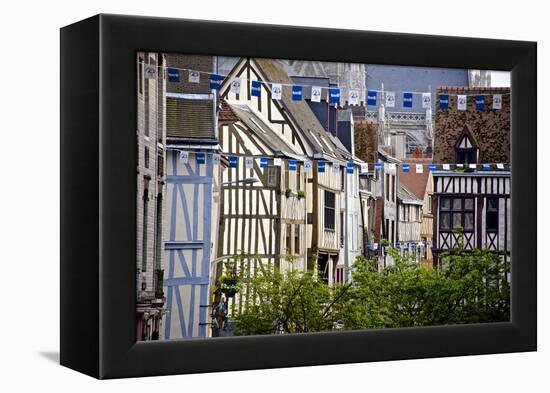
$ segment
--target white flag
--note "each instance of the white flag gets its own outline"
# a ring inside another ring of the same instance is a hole
[[[493,94],[492,108],[495,109],[502,109],[502,95],[500,94],[495,94],[494,96]]]
[[[254,162],[254,158],[252,157],[245,157],[245,165],[246,169],[253,169]]]
[[[219,165],[220,163],[220,154],[214,153],[213,153],[212,157],[213,165]]]
[[[321,100],[322,92],[322,88],[317,86],[313,86],[311,90],[311,101],[314,102],[320,102]]]
[[[241,80],[238,78],[234,78],[231,83],[230,88],[231,93],[238,94],[240,94],[241,86]]]
[[[477,167],[477,165],[475,164],[469,164],[469,168],[472,169],[476,169]]]
[[[349,93],[349,104],[352,105],[359,105],[359,92],[356,90],[350,90]]]
[[[367,174],[369,169],[368,168],[368,163],[361,163],[360,173],[363,174]]]
[[[337,173],[340,172],[340,164],[338,163],[333,163],[332,170],[333,173]]]
[[[450,164],[443,164],[443,170],[450,170]]]
[[[431,93],[422,93],[422,108],[426,109],[431,108]]]
[[[275,100],[280,100],[282,97],[282,84],[272,83],[272,98]]]
[[[423,164],[416,164],[416,173],[423,173]]]
[[[303,165],[304,171],[305,173],[309,173],[311,169],[311,161],[307,160],[304,161],[304,167]]]
[[[391,107],[395,107],[395,92],[386,92],[385,97],[385,106],[389,108]]]
[[[497,163],[496,166],[498,169],[504,169],[504,164],[502,163]]]
[[[155,79],[156,77],[156,66],[154,65],[149,64],[145,64],[144,73],[145,71],[145,79]]]
[[[180,151],[179,157],[179,161],[184,164],[188,163],[189,157],[189,152],[187,151]]]
[[[195,70],[190,70],[189,73],[189,77],[188,79],[190,83],[200,83],[200,72]]]
[[[275,165],[273,166],[280,166],[278,167],[282,166],[282,159],[280,158],[274,158],[273,164]]]
[[[457,166],[455,167],[459,168],[463,168],[464,166],[464,164],[460,163],[455,165]]]
[[[458,95],[457,98],[457,110],[466,110],[467,108],[467,96],[465,95]]]
[[[394,163],[390,163],[389,162],[388,167],[390,171],[391,172],[395,172],[396,168],[396,164]]]

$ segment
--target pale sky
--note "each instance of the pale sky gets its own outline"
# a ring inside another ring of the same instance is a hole
[[[506,71],[491,71],[491,87],[510,87],[510,72]]]

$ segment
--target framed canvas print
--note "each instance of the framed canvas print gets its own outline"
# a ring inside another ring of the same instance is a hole
[[[61,364],[98,378],[109,378],[512,352],[536,350],[536,43],[524,42],[107,15],[99,15],[61,29]]]

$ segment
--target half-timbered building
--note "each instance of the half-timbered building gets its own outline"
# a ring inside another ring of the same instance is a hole
[[[422,209],[423,201],[419,198],[402,184],[400,183],[398,187],[397,196],[398,207],[397,208],[398,212],[397,216],[398,220],[397,241],[397,246],[403,255],[407,255],[412,260],[420,262],[424,246],[421,241]]]
[[[352,157],[338,139],[325,131],[304,99],[293,100],[291,87],[293,83],[280,61],[267,59],[243,58],[238,61],[224,81],[220,93],[239,120],[232,125],[222,124],[224,148],[233,152],[239,149],[236,156],[240,158],[236,168],[230,168],[224,176],[222,222],[220,240],[235,235],[229,233],[229,226],[234,227],[236,220],[255,221],[260,213],[245,211],[244,187],[224,183],[237,181],[246,176],[254,175],[254,172],[241,172],[247,156],[258,158],[265,153],[270,160],[267,168],[256,168],[256,174],[261,181],[247,188],[261,188],[272,187],[272,197],[267,191],[260,194],[273,199],[273,208],[269,208],[270,199],[266,199],[265,226],[267,249],[265,256],[282,266],[288,249],[302,264],[296,264],[305,269],[318,269],[327,282],[333,283],[345,236],[342,232],[345,212],[343,197],[346,180],[346,164]],[[236,251],[237,246],[228,244],[219,257],[228,256]],[[283,84],[280,99],[274,98],[273,92],[274,84]],[[237,138],[254,131],[254,141],[245,139],[236,144]],[[267,132],[275,142],[264,142],[257,146],[259,135],[264,139]],[[276,178],[277,186],[267,186],[268,174]],[[273,232],[271,246],[268,239],[268,225],[279,234]],[[290,160],[296,160],[296,170],[287,168]],[[256,246],[248,245],[242,252],[251,253]],[[252,81],[259,82],[260,89],[252,91]],[[306,160],[312,163],[310,170],[306,172],[304,165]],[[280,166],[274,160],[277,156],[285,158]],[[306,196],[302,200],[291,194]],[[304,96],[309,93],[304,85]],[[267,217],[275,212],[276,216]]]
[[[509,257],[510,251],[510,211],[511,207],[510,190],[510,88],[439,88],[438,93],[449,94],[449,109],[438,109],[436,116],[436,130],[434,148],[434,162],[450,164],[449,170],[439,170],[434,173],[434,260],[442,253],[454,247],[461,238],[466,251],[476,248],[493,250]],[[457,110],[457,95],[467,95],[467,110]],[[476,106],[476,95],[483,95],[483,104],[480,109],[480,97]],[[494,97],[498,97],[499,104],[494,103]]]
[[[215,71],[215,57],[166,54],[166,92],[165,97],[166,127],[166,200],[163,239],[164,288],[166,293],[166,306],[168,311],[163,332],[165,339],[199,337],[210,336],[210,306],[211,262],[216,236],[219,204],[218,197],[220,163],[219,156],[216,110],[217,100],[215,92],[210,88],[207,74]],[[189,70],[198,71],[192,79]]]

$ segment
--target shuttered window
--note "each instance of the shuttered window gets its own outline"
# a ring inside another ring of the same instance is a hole
[[[211,100],[202,100],[186,99],[171,97],[166,97],[166,115],[167,137],[171,137],[197,139],[214,139],[215,137],[213,104]]]
[[[324,229],[335,230],[335,193],[324,190]]]

